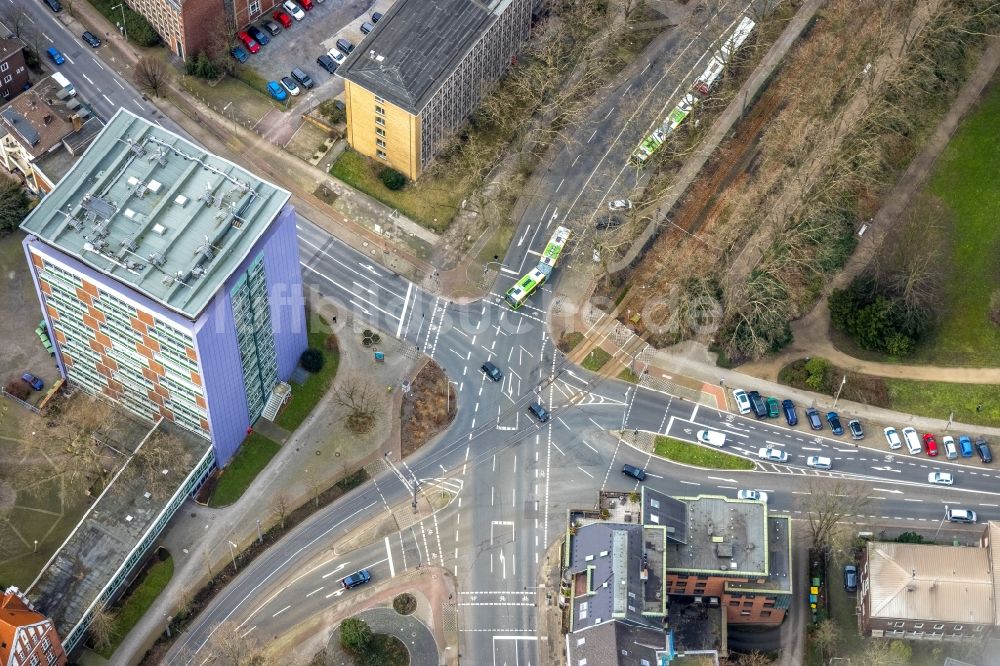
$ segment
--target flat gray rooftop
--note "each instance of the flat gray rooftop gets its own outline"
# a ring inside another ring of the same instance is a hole
[[[339,69],[338,74],[415,115],[419,113],[429,99],[455,69],[475,42],[485,33],[511,0],[505,0],[397,0]]]
[[[121,108],[54,190],[26,218],[20,228],[100,272],[191,319],[195,319],[257,241],[290,198],[288,192],[154,124]]]
[[[675,498],[687,504],[686,525],[686,543],[668,542],[667,563],[668,571],[686,570],[712,572],[718,575],[731,575],[748,574],[767,575],[767,508],[763,503],[728,499],[716,496],[702,496],[695,498]]]

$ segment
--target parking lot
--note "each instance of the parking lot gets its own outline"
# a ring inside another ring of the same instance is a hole
[[[270,41],[256,54],[251,55],[245,65],[252,67],[267,80],[278,80],[282,77],[290,75],[292,68],[299,67],[315,81],[316,87],[310,91],[302,90],[305,99],[299,99],[299,108],[310,108],[320,101],[338,96],[343,90],[343,82],[340,78],[330,74],[317,64],[316,58],[333,48],[338,38],[346,38],[357,46],[361,43],[363,35],[360,30],[361,23],[370,19],[371,12],[378,11],[384,13],[392,4],[393,0],[322,0],[313,0],[313,10],[305,12],[305,19],[297,21],[293,20],[292,26],[273,37],[268,34]],[[262,24],[267,20],[272,20],[274,9],[258,17],[253,24],[267,34]]]

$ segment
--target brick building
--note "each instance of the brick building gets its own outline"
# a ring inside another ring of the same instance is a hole
[[[498,80],[530,33],[532,0],[437,0],[431,3],[423,0],[398,0],[337,71],[345,80],[348,143],[358,152],[389,165],[414,180],[473,111],[494,82]]]
[[[25,595],[17,587],[9,587],[0,597],[0,664],[7,666],[61,666],[67,663],[67,659],[53,622],[37,611]]]
[[[23,50],[24,44],[16,38],[0,39],[0,96],[5,101],[9,101],[25,90],[29,83],[28,71]]]
[[[274,389],[292,373],[307,342],[294,210],[288,205],[289,193],[163,129],[120,109],[81,159],[22,223],[25,251],[48,330],[53,333],[58,366],[64,378],[89,393],[106,396],[148,420],[165,419],[213,443],[216,464],[226,465],[242,442],[249,427],[278,396]]]

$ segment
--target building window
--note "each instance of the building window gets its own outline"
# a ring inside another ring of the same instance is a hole
[[[912,626],[914,630],[918,629],[922,629],[924,625],[922,624],[924,623],[916,623]]]
[[[376,117],[375,120],[376,124],[381,126],[385,126],[385,122],[384,118],[380,117]]]
[[[905,626],[905,623],[903,622],[896,622],[892,625],[896,628],[901,628]]]
[[[734,607],[738,607],[740,604],[740,602],[736,600],[730,600],[729,602],[729,606]]]
[[[376,139],[376,145],[382,148],[386,148],[386,142],[381,139]]]
[[[753,605],[753,601],[747,601],[743,602],[743,607],[752,607]]]
[[[379,104],[385,103],[385,100],[382,98],[378,96],[374,96],[374,99],[376,103],[381,103]]]
[[[761,617],[770,617],[772,613],[772,611],[767,610],[763,610],[759,613]]]
[[[942,630],[944,629],[944,625],[942,624],[937,624],[932,627],[936,630]]]
[[[748,616],[750,615],[750,611],[744,610],[743,609],[740,613],[741,616]]]
[[[383,115],[384,117],[385,113],[384,108],[376,105],[375,110],[376,114]]]
[[[8,83],[12,81],[12,75],[8,75],[4,77],[4,83]]]
[[[387,156],[385,152],[377,148],[376,152],[376,156],[382,160],[386,160]]]
[[[386,133],[384,129],[380,128],[376,128],[375,131],[377,136],[384,137],[386,136]]]
[[[260,0],[252,0],[249,4],[248,10],[251,17],[252,17],[260,13],[261,7]]]
[[[1,63],[0,64],[0,72],[6,71],[9,67],[9,63],[5,62]]]
[[[964,630],[964,626],[962,625],[954,625],[953,630],[957,632],[962,631]]]

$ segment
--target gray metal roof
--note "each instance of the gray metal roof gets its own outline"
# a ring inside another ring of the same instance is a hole
[[[642,526],[636,525],[593,523],[579,528],[577,534],[573,537],[570,570],[575,573],[591,569],[589,594],[574,598],[573,619],[574,630],[626,617],[642,622],[641,608],[629,607],[628,599],[643,599],[643,590],[639,575],[642,558]]]
[[[154,124],[121,108],[69,173],[20,225],[22,229],[95,269],[190,319],[194,320],[290,199],[288,192]]]
[[[764,503],[734,500],[719,496],[700,496],[696,498],[676,498],[687,504],[686,521],[687,543],[668,543],[667,565],[669,571],[694,571],[717,572],[722,575],[757,574],[766,575],[768,571],[767,560],[767,509]],[[644,515],[644,522],[649,522]]]
[[[510,0],[398,0],[338,70],[338,74],[411,113],[416,115],[463,59],[465,55],[509,4]]]
[[[686,521],[687,505],[683,502],[647,487],[643,485],[642,492],[642,509],[643,523],[649,525],[663,525],[666,529],[667,539],[673,543],[687,543],[687,525]]]

